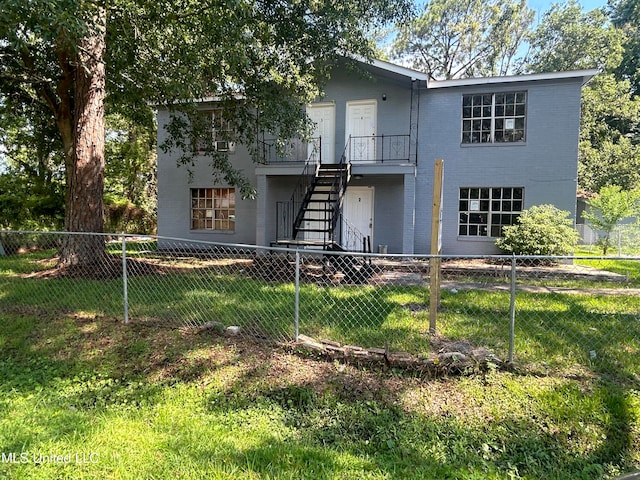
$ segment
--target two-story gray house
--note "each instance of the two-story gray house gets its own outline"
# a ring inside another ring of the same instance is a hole
[[[257,188],[256,200],[241,200],[234,186],[216,183],[205,154],[190,176],[185,169],[177,166],[178,152],[158,152],[158,233],[162,236],[243,244],[286,245],[311,248],[377,251],[383,244],[389,253],[430,253],[434,161],[444,159],[442,245],[444,254],[485,254],[497,252],[494,242],[504,226],[512,224],[522,210],[537,204],[550,203],[575,215],[581,87],[597,72],[593,70],[439,81],[430,80],[420,72],[381,61],[363,65],[369,75],[357,75],[351,70],[336,68],[322,98],[307,106],[307,113],[316,125],[313,137],[308,143],[293,142],[287,152],[277,152],[268,136],[256,139],[261,146],[257,163],[242,145],[219,145]],[[169,114],[161,109],[158,113],[158,143],[162,145]],[[216,103],[201,102],[200,109],[216,113]]]

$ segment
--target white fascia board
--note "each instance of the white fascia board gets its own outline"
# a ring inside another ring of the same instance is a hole
[[[388,62],[380,60],[374,60],[369,64],[386,71],[407,77],[411,78],[413,80],[419,80],[428,81],[428,75],[422,72],[406,67]]]
[[[346,54],[345,57],[359,62],[365,65],[372,66],[388,72],[407,77],[413,80],[421,80],[425,81],[428,80],[428,75],[422,72],[406,67],[377,59],[372,59],[370,60],[360,55],[350,54]]]
[[[477,78],[471,78],[444,80],[432,80],[428,82],[427,88],[432,89],[456,87],[469,86],[477,86],[495,84],[538,81],[560,80],[576,78],[581,78],[582,85],[586,84],[589,80],[599,72],[597,69],[582,70],[561,72],[542,73],[519,75]]]
[[[219,96],[209,96],[205,97],[201,97],[203,98],[193,100],[194,103],[217,103],[225,99]],[[234,98],[233,99],[237,101],[244,100],[245,96],[241,94],[234,94]]]

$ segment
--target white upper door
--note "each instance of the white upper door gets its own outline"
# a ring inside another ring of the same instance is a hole
[[[344,219],[342,227],[342,242],[343,246],[352,251],[361,251],[363,247],[362,242],[362,237],[359,235],[354,235],[354,229],[366,238],[368,236],[373,239],[374,197],[374,187],[353,187],[349,186],[346,191],[343,206],[343,215]]]
[[[353,162],[368,162],[375,161],[376,157],[377,110],[377,100],[347,101],[346,112],[346,141],[349,145],[348,153],[349,159]]]
[[[336,163],[335,152],[335,105],[331,103],[310,104],[307,109],[308,116],[315,125],[312,136],[314,140],[309,145],[309,156],[314,152],[320,153],[322,163]]]

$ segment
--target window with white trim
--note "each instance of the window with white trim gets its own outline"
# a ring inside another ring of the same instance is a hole
[[[235,188],[191,188],[191,230],[208,230],[231,231],[235,230]]]
[[[527,91],[480,94],[463,95],[462,104],[462,144],[519,142],[525,142],[527,101]]]
[[[524,193],[524,187],[464,187],[459,189],[459,236],[478,237],[499,237],[503,235],[502,231],[503,227],[514,224],[523,209]]]
[[[232,121],[225,117],[223,109],[215,109],[213,110],[199,112],[196,128],[196,137],[194,141],[194,145],[197,152],[204,154],[212,151],[219,152],[227,152],[231,153],[235,151],[235,141],[232,141],[235,132]]]

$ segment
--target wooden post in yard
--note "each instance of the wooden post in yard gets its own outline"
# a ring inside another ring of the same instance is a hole
[[[437,322],[437,313],[440,303],[440,286],[441,260],[438,256],[442,253],[442,210],[443,188],[443,159],[436,159],[434,167],[433,198],[432,213],[431,236],[431,255],[434,255],[430,260],[430,293],[429,314],[430,322],[429,331],[431,335],[435,335]]]

